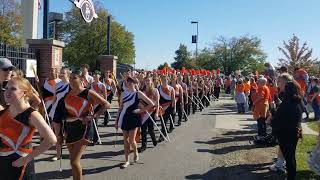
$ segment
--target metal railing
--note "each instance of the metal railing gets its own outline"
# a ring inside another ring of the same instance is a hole
[[[4,57],[10,59],[13,65],[17,68],[21,70],[25,73],[26,73],[26,63],[27,59],[36,59],[36,53],[34,49],[26,47],[18,47],[5,44],[0,42],[0,57]],[[35,78],[27,78],[34,87],[35,85]]]

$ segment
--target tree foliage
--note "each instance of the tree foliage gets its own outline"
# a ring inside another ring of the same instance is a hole
[[[300,41],[299,39],[294,33],[292,38],[288,40],[288,42],[283,41],[283,47],[278,47],[279,51],[283,53],[284,57],[279,59],[279,65],[282,66],[286,66],[290,72],[293,72],[295,68],[304,68],[305,70],[313,72],[317,68],[313,67],[316,65],[317,59],[313,59],[312,56],[311,58],[313,50],[308,47],[306,42],[303,43],[302,47],[300,47]]]
[[[66,43],[66,47],[64,51],[64,55],[63,59],[73,66],[77,67],[84,63],[87,63],[94,67],[96,66],[96,60],[98,56],[103,54],[107,54],[107,23],[106,25],[107,17],[110,15],[107,10],[97,3],[95,7],[99,18],[103,19],[104,21],[98,19],[94,19],[91,23],[86,23],[82,18],[79,9],[72,7],[69,11],[65,13],[65,18],[61,26],[61,40]],[[118,56],[118,62],[124,64],[134,64],[135,55],[134,36],[131,32],[128,32],[124,26],[117,22],[113,18],[111,26],[111,54]]]
[[[180,44],[179,49],[175,51],[176,56],[174,58],[175,61],[171,64],[171,68],[172,67],[176,69],[181,69],[182,67],[191,68],[190,62],[191,60],[190,56],[190,52],[188,52],[187,47],[186,45]]]
[[[240,69],[241,71],[248,72],[254,72],[257,70],[263,70],[263,66],[266,58],[266,54],[262,51],[261,46],[261,40],[256,37],[244,36],[238,38],[234,37],[230,39],[227,39],[223,37],[219,37],[213,46],[214,52],[214,56],[217,62],[220,62],[220,65],[224,73],[228,75],[235,71]]]
[[[163,70],[161,69],[165,68],[169,67],[169,64],[166,62],[163,64],[159,65],[157,69],[159,70]]]
[[[172,67],[179,69],[182,67],[198,69],[206,69],[210,70],[219,68],[227,75],[240,69],[245,72],[254,72],[258,70],[262,71],[263,70],[266,57],[265,53],[261,49],[261,40],[256,37],[242,36],[238,38],[234,37],[230,39],[223,37],[219,37],[213,44],[211,48],[205,48],[201,50],[197,58],[191,57],[191,53],[187,51],[187,47],[184,45],[180,45],[179,49],[175,52],[176,54],[174,63],[172,63]]]
[[[1,42],[12,45],[21,45],[22,43],[22,31],[23,23],[22,17],[20,11],[20,5],[16,2],[13,0],[0,0],[0,42]]]

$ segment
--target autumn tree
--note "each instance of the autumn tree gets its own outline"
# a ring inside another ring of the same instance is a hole
[[[279,59],[279,66],[286,66],[291,73],[293,72],[295,68],[303,68],[308,71],[311,70],[311,73],[316,68],[312,67],[316,65],[317,58],[312,58],[312,54],[313,50],[308,47],[306,42],[305,41],[301,47],[300,44],[300,40],[297,36],[293,34],[293,37],[286,42],[287,41],[283,41],[283,47],[278,47],[279,51],[283,53],[284,57]]]
[[[22,43],[22,32],[23,22],[20,10],[20,6],[16,1],[12,0],[0,0],[0,42],[7,44],[14,45],[21,45]]]

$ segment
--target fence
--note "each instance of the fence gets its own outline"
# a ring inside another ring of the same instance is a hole
[[[36,60],[36,54],[35,50],[27,47],[17,47],[5,44],[0,42],[0,57],[4,57],[10,59],[12,63],[16,68],[21,69],[25,74],[26,72],[27,67],[27,63],[26,63],[28,59]],[[35,79],[35,78],[27,78],[31,83],[34,87],[36,82]]]

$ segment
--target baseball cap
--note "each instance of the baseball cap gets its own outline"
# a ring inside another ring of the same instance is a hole
[[[5,58],[0,58],[0,69],[4,69],[12,67],[14,67],[9,59]]]

